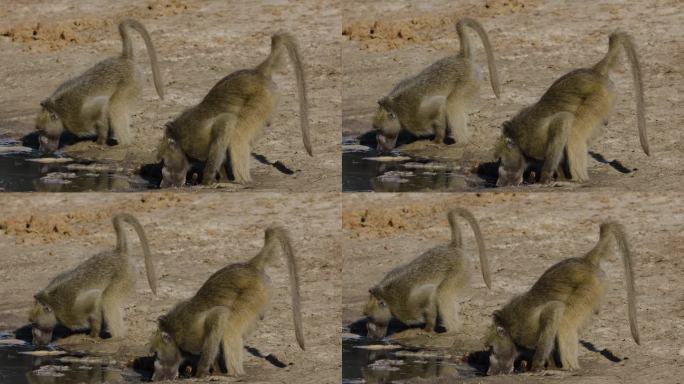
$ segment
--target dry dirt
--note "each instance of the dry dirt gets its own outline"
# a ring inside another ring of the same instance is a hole
[[[265,156],[272,162],[280,161],[296,172],[289,176],[252,159],[253,184],[248,189],[266,190],[331,192],[341,190],[339,145],[341,69],[339,65],[340,17],[337,1],[284,1],[275,3],[264,1],[238,3],[196,0],[94,1],[78,2],[63,0],[47,2],[15,1],[5,2],[0,12],[0,75],[0,135],[19,139],[32,131],[39,102],[51,94],[60,83],[82,72],[100,60],[119,54],[121,42],[116,25],[124,17],[133,17],[141,21],[149,31],[158,53],[166,97],[164,101],[159,100],[152,84],[148,58],[140,38],[134,36],[135,53],[145,76],[142,98],[136,107],[131,120],[134,145],[127,149],[116,147],[101,148],[89,142],[81,142],[64,150],[70,157],[116,164],[133,169],[155,162],[155,152],[165,124],[186,108],[196,104],[218,80],[233,71],[257,65],[270,51],[270,34],[279,30],[290,31],[299,41],[309,88],[310,120],[314,157],[310,159],[303,147],[298,120],[298,111],[293,70],[274,76],[282,95],[271,126],[265,129],[252,151]],[[224,190],[240,190],[246,187],[229,185]]]
[[[271,383],[289,382],[294,378],[303,383],[339,383],[341,354],[340,332],[341,314],[340,310],[341,272],[339,240],[340,220],[340,204],[336,194],[233,194],[229,200],[222,194],[44,194],[37,198],[31,194],[4,194],[0,208],[0,247],[3,251],[0,272],[0,289],[3,299],[0,305],[0,330],[11,330],[25,325],[33,294],[45,286],[55,274],[77,264],[97,252],[114,247],[115,238],[110,219],[113,213],[124,211],[134,213],[145,228],[156,260],[160,289],[156,298],[147,287],[137,239],[131,242],[132,255],[141,270],[135,295],[124,308],[128,334],[122,341],[94,341],[77,335],[56,342],[67,349],[111,355],[122,364],[148,353],[147,341],[155,329],[156,319],[180,300],[190,297],[212,273],[228,264],[245,260],[258,252],[262,245],[264,228],[273,224],[286,225],[290,230],[300,270],[304,329],[307,351],[300,350],[294,338],[287,273],[281,261],[267,270],[274,284],[274,296],[265,318],[246,340],[246,345],[256,348],[264,355],[272,354],[289,366],[280,369],[265,360],[246,353],[245,367],[247,375],[239,381]],[[134,232],[130,231],[130,238],[135,239]],[[226,377],[217,380],[232,381]]]
[[[635,283],[637,290],[637,308],[641,345],[636,345],[631,339],[627,316],[622,264],[617,255],[602,264],[609,280],[607,295],[599,313],[579,337],[592,343],[600,350],[605,348],[624,360],[618,363],[611,362],[599,354],[580,347],[580,370],[573,373],[550,371],[546,375],[536,374],[470,379],[463,382],[508,383],[512,382],[607,383],[680,383],[684,374],[684,264],[684,240],[681,236],[684,225],[684,197],[675,193],[625,193],[618,195],[600,192],[566,194],[545,193],[535,194],[497,193],[477,194],[433,194],[428,201],[426,194],[365,194],[345,195],[342,211],[343,223],[343,324],[349,324],[361,318],[368,289],[394,267],[407,262],[431,247],[449,241],[450,235],[445,214],[449,207],[460,206],[469,208],[478,220],[484,236],[492,273],[492,290],[488,291],[481,276],[472,232],[462,224],[466,252],[473,259],[472,290],[463,297],[461,309],[464,326],[457,336],[438,335],[428,339],[409,330],[394,336],[408,344],[445,348],[445,354],[456,356],[484,349],[482,339],[492,313],[514,295],[525,291],[549,267],[564,258],[578,256],[589,250],[598,239],[599,223],[614,219],[625,225],[634,258]],[[414,382],[453,382],[458,377],[448,376],[434,381],[421,379]]]
[[[684,49],[684,30],[681,26],[682,2],[674,0],[551,1],[531,0],[465,0],[461,1],[435,0],[417,2],[399,1],[351,1],[343,3],[342,86],[342,129],[345,135],[356,135],[371,130],[371,120],[379,99],[388,93],[398,81],[415,74],[434,61],[458,51],[459,44],[454,25],[460,17],[469,16],[480,21],[488,33],[495,55],[503,90],[500,99],[496,99],[490,88],[483,49],[475,33],[471,33],[476,58],[485,76],[468,117],[473,136],[470,144],[464,148],[457,145],[436,147],[425,141],[417,142],[401,149],[407,153],[472,164],[494,161],[493,148],[502,123],[523,107],[535,102],[554,80],[573,69],[590,66],[601,59],[607,50],[609,33],[622,29],[633,35],[640,57],[645,85],[646,121],[652,152],[649,158],[641,151],[637,134],[634,95],[631,77],[625,59],[612,78],[619,92],[615,110],[604,132],[590,148],[610,160],[617,159],[628,168],[638,171],[623,175],[608,165],[589,159],[591,183],[567,185],[553,190],[598,189],[643,191],[681,188],[684,177],[684,138],[682,109]],[[516,189],[538,191],[539,188],[522,187]]]

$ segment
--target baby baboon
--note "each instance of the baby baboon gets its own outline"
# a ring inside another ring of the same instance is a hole
[[[491,352],[488,374],[505,374],[513,372],[514,362],[519,355],[518,347],[535,350],[531,370],[542,370],[547,362],[554,367],[552,351],[557,341],[562,368],[571,370],[579,368],[578,357],[578,331],[589,319],[592,314],[598,311],[605,292],[605,275],[600,266],[600,262],[607,257],[612,249],[611,239],[614,238],[623,257],[627,295],[628,311],[631,333],[636,343],[640,343],[636,319],[635,294],[631,256],[622,225],[614,222],[606,222],[600,226],[600,238],[596,246],[583,257],[566,259],[549,268],[532,287],[528,292],[514,298],[500,310],[495,311],[493,315],[494,322],[487,336]]]
[[[213,183],[217,172],[229,155],[235,182],[243,184],[251,182],[249,167],[251,144],[259,130],[270,122],[278,98],[276,85],[272,80],[272,73],[284,66],[284,54],[288,54],[295,70],[300,111],[300,122],[304,145],[308,154],[312,156],[312,151],[309,136],[307,96],[303,68],[295,39],[289,33],[277,33],[272,36],[270,55],[255,68],[236,71],[220,80],[209,92],[199,104],[186,110],[172,122],[167,123],[165,136],[159,149],[159,158],[163,159],[165,171],[162,186],[174,185],[180,187],[179,180],[184,180],[185,174],[179,175],[188,168],[182,165],[187,161],[186,156],[206,163],[202,177],[202,183],[208,185]],[[177,145],[168,145],[168,138],[172,138]]]
[[[128,255],[127,237],[122,222],[130,224],[138,234],[143,252],[148,283],[153,293],[156,294],[157,281],[147,239],[142,227],[136,218],[129,214],[122,213],[114,216],[112,220],[117,236],[117,244],[114,250],[100,253],[90,258],[72,270],[61,273],[50,282],[48,286],[34,295],[35,303],[28,318],[32,325],[33,339],[34,344],[43,345],[51,341],[53,329],[59,323],[72,330],[90,329],[90,337],[97,337],[100,333],[103,319],[112,338],[122,337],[125,333],[122,310],[122,301],[134,290],[136,270]]]
[[[483,277],[487,287],[491,287],[490,273],[481,232],[476,220],[468,210],[461,208],[456,208],[449,211],[448,216],[452,234],[451,243],[432,248],[406,265],[398,267],[387,274],[380,283],[369,290],[370,296],[364,310],[367,321],[368,337],[374,339],[383,338],[386,334],[389,322],[393,317],[408,325],[425,323],[425,331],[433,332],[439,314],[448,332],[454,332],[459,326],[457,297],[460,291],[468,285],[470,280],[470,263],[464,255],[461,233],[457,221],[457,215],[465,218],[472,228],[477,242]]]
[[[563,173],[559,166],[565,154],[570,173],[569,178],[579,182],[588,181],[587,163],[588,147],[593,139],[599,135],[601,127],[606,124],[613,108],[616,96],[615,87],[608,74],[617,66],[619,50],[623,48],[630,63],[635,87],[637,121],[641,145],[646,155],[650,154],[645,125],[643,88],[640,67],[632,39],[628,34],[618,32],[610,35],[608,52],[604,58],[592,67],[574,70],[556,80],[536,104],[525,108],[510,120],[503,123],[502,135],[496,144],[496,155],[500,161],[497,186],[518,185],[522,182],[523,175],[529,160],[543,161],[540,180],[543,184],[553,181],[554,172]]]
[[[145,43],[150,59],[155,87],[158,95],[163,99],[163,88],[155,50],[147,30],[137,20],[127,19],[119,23],[119,31],[122,39],[123,47],[121,55],[101,61],[81,75],[62,83],[50,97],[41,102],[41,109],[36,120],[36,128],[40,134],[39,141],[41,151],[50,153],[58,149],[60,136],[66,130],[80,137],[97,134],[97,143],[104,145],[107,140],[110,127],[114,138],[122,145],[130,144],[131,140],[129,129],[129,111],[136,102],[141,91],[141,73],[134,61],[132,42],[129,34],[131,29],[139,32]]]
[[[470,42],[466,33],[466,27],[470,27],[477,32],[481,39],[487,56],[491,84],[497,99],[500,93],[500,87],[494,58],[487,34],[478,22],[469,18],[461,18],[456,25],[460,41],[460,52],[456,55],[446,57],[434,63],[415,76],[399,82],[389,94],[378,101],[379,107],[373,120],[373,126],[377,133],[378,150],[389,151],[395,147],[397,138],[402,128],[417,136],[435,134],[435,143],[443,143],[449,129],[457,142],[467,142],[469,138],[466,120],[466,107],[478,90],[482,79],[480,67],[473,60]]]
[[[172,380],[177,377],[179,367],[183,360],[182,351],[200,356],[196,376],[200,377],[208,374],[210,366],[214,364],[219,355],[219,348],[222,347],[225,364],[230,376],[243,375],[243,337],[256,326],[256,321],[264,316],[271,296],[270,279],[265,273],[265,267],[273,262],[277,245],[282,248],[288,267],[296,339],[303,350],[304,344],[300,307],[299,280],[294,255],[287,232],[282,227],[270,227],[265,232],[265,243],[260,252],[248,262],[228,265],[211,276],[193,297],[176,305],[170,312],[159,318],[158,328],[151,342],[151,352],[156,356],[153,380]]]

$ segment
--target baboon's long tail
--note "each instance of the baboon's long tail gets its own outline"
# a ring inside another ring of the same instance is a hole
[[[643,151],[650,156],[650,149],[646,130],[645,119],[645,106],[643,90],[643,84],[640,65],[633,40],[627,33],[621,32],[615,32],[610,35],[609,40],[609,49],[605,57],[594,66],[594,69],[605,76],[616,67],[619,53],[619,48],[623,47],[628,60],[630,64],[635,92],[637,120],[640,141]]]
[[[615,239],[623,260],[628,307],[628,315],[631,333],[636,343],[640,345],[640,338],[637,325],[636,306],[636,295],[635,291],[631,253],[626,238],[624,228],[622,225],[616,222],[603,222],[600,227],[600,237],[597,245],[584,257],[597,267],[601,260],[607,256],[610,244],[611,237]]]
[[[124,19],[119,25],[119,30],[122,40],[123,48],[122,53],[122,57],[127,58],[133,58],[133,49],[131,39],[129,33],[129,28],[139,32],[145,43],[150,60],[153,75],[153,79],[156,91],[160,98],[164,100],[163,86],[159,69],[156,52],[148,32],[142,24],[136,20],[132,19]]]
[[[275,246],[280,244],[288,266],[289,280],[291,291],[293,316],[296,338],[300,347],[305,350],[305,345],[301,315],[301,304],[298,271],[290,239],[288,233],[284,228],[276,226],[271,226],[265,232],[265,240],[264,245],[260,252],[255,257],[250,260],[250,264],[262,270],[271,262],[274,256]]]
[[[472,55],[470,43],[465,30],[465,26],[472,28],[479,35],[484,47],[487,59],[490,81],[493,91],[498,99],[500,95],[500,83],[492,49],[486,32],[480,23],[473,19],[465,17],[459,20],[456,25],[457,32],[459,36],[461,55],[469,59]]]
[[[448,213],[448,218],[452,233],[452,246],[454,246],[462,249],[463,245],[461,232],[458,226],[457,216],[460,216],[466,220],[470,225],[474,233],[476,239],[483,278],[487,287],[491,289],[491,277],[489,265],[485,250],[484,241],[478,224],[471,212],[464,208],[452,208]]]
[[[256,70],[270,77],[275,67],[281,62],[282,48],[285,48],[293,65],[296,78],[297,89],[300,113],[300,123],[302,134],[303,143],[308,154],[313,157],[310,139],[310,135],[308,113],[308,104],[305,77],[297,43],[295,38],[291,34],[284,32],[279,32],[271,36],[271,51],[268,57],[261,63],[257,66]]]
[[[112,220],[117,236],[117,250],[121,252],[126,252],[127,248],[127,241],[126,234],[123,228],[123,222],[130,224],[138,234],[143,251],[147,280],[152,291],[156,296],[157,290],[157,279],[148,241],[143,228],[137,219],[132,215],[125,213],[121,213],[114,216]]]

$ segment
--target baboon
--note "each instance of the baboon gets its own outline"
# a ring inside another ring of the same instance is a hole
[[[122,301],[134,291],[136,270],[129,257],[127,238],[123,225],[124,222],[130,224],[138,234],[143,252],[148,283],[152,291],[156,296],[157,280],[152,258],[145,232],[136,218],[130,214],[122,213],[114,216],[112,220],[117,237],[117,244],[115,250],[102,252],[90,258],[73,269],[59,274],[45,288],[34,295],[35,301],[28,319],[32,325],[33,341],[35,345],[45,345],[51,341],[53,330],[58,323],[72,330],[90,329],[90,337],[99,337],[103,320],[112,338],[119,338],[125,335],[122,307]]]
[[[370,295],[364,310],[367,321],[368,338],[377,339],[385,336],[391,319],[395,318],[408,325],[425,323],[425,331],[433,332],[439,314],[448,332],[454,332],[460,325],[457,298],[460,292],[469,284],[471,271],[470,264],[464,254],[461,234],[457,221],[457,216],[464,218],[472,227],[477,243],[483,278],[488,288],[491,288],[490,272],[480,228],[472,214],[464,208],[454,208],[448,212],[448,219],[451,227],[452,239],[450,243],[432,248],[414,260],[389,272],[380,283],[369,290]]]
[[[97,135],[97,143],[103,145],[107,142],[110,127],[114,137],[121,146],[131,144],[131,135],[129,129],[129,111],[138,100],[141,90],[141,72],[134,60],[133,48],[130,35],[130,29],[139,32],[145,43],[150,60],[155,88],[159,97],[163,100],[163,87],[155,50],[149,35],[144,26],[136,20],[126,19],[119,24],[119,30],[122,40],[123,48],[120,56],[109,58],[98,63],[79,76],[62,83],[52,95],[40,103],[41,109],[36,120],[36,128],[39,134],[40,151],[51,153],[58,149],[60,136],[66,130],[80,137]]]
[[[296,339],[300,347],[304,349],[304,342],[300,306],[299,279],[293,251],[288,233],[282,227],[270,227],[265,232],[265,242],[261,251],[248,262],[231,264],[216,272],[207,280],[193,297],[176,305],[171,311],[159,318],[158,328],[151,340],[151,353],[155,354],[153,381],[160,380],[174,380],[178,375],[178,369],[184,358],[181,351],[200,356],[196,376],[200,377],[208,374],[210,366],[214,365],[219,355],[219,348],[222,348],[225,365],[230,376],[243,375],[243,337],[255,327],[258,319],[264,316],[271,296],[270,279],[265,273],[265,267],[273,262],[278,244],[282,248],[288,267]]]
[[[494,58],[487,34],[479,22],[469,18],[462,18],[455,24],[460,41],[460,53],[446,57],[434,63],[415,76],[400,81],[389,94],[378,101],[379,107],[373,119],[373,126],[377,133],[378,151],[389,151],[394,148],[400,131],[404,129],[417,136],[435,134],[435,143],[443,143],[449,130],[457,141],[465,143],[469,140],[466,107],[477,92],[482,79],[480,67],[474,62],[469,38],[466,33],[466,27],[470,27],[477,32],[482,41],[487,57],[491,85],[497,98],[500,94],[500,85]]]
[[[287,52],[293,65],[296,77],[300,114],[300,122],[305,149],[312,157],[312,151],[309,136],[308,107],[306,87],[303,68],[296,40],[288,33],[281,32],[273,35],[271,39],[271,51],[268,57],[255,68],[236,71],[221,79],[209,92],[199,104],[186,110],[172,122],[167,123],[164,137],[157,154],[164,164],[162,186],[182,186],[185,175],[180,174],[188,171],[187,157],[206,162],[202,177],[202,183],[206,185],[214,183],[217,171],[222,167],[228,154],[235,182],[242,184],[251,182],[249,163],[252,143],[256,135],[265,125],[269,124],[278,98],[276,85],[272,79],[272,73],[284,67],[284,56]]]
[[[636,343],[641,343],[636,320],[636,304],[631,255],[625,235],[623,226],[615,222],[606,222],[600,225],[600,237],[598,243],[583,257],[566,259],[549,268],[527,292],[514,298],[501,309],[494,312],[492,325],[487,336],[491,354],[488,374],[507,374],[513,371],[515,359],[519,356],[519,346],[535,351],[531,367],[533,371],[544,369],[546,362],[555,367],[553,356],[554,343],[557,343],[562,368],[570,370],[579,369],[578,356],[578,332],[589,320],[592,314],[598,311],[605,292],[605,275],[599,263],[611,253],[611,239],[615,239],[623,258],[627,296],[628,311],[631,333]]]
[[[522,183],[523,174],[529,162],[535,160],[543,162],[540,178],[541,183],[553,182],[554,173],[563,174],[563,169],[559,167],[564,155],[569,167],[570,179],[581,183],[589,179],[587,169],[588,147],[595,138],[599,136],[602,126],[606,125],[610,114],[614,106],[616,95],[615,87],[608,74],[617,66],[619,49],[623,48],[630,64],[635,88],[637,123],[641,145],[646,155],[651,155],[646,133],[643,88],[640,66],[632,39],[627,33],[617,32],[610,35],[608,51],[604,58],[592,67],[579,69],[570,72],[555,81],[536,104],[524,108],[510,120],[503,123],[502,134],[496,145],[495,152],[500,162],[498,175],[497,186],[518,185]]]

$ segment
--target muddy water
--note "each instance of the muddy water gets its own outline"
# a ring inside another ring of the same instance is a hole
[[[64,354],[49,356],[36,356],[25,354],[36,350],[30,344],[22,343],[18,340],[12,339],[13,334],[0,332],[0,383],[25,384],[66,384],[87,383],[91,384],[102,383],[142,383],[141,377],[133,371],[127,370],[123,371],[112,366],[115,362],[95,357]]]
[[[460,361],[457,357],[451,356],[444,351],[409,348],[396,345],[389,345],[376,342],[370,343],[363,337],[343,337],[343,350],[342,357],[343,361],[342,384],[369,383],[389,383],[400,382],[412,378],[430,379],[445,376],[452,378],[463,378],[480,376],[481,374],[478,370]],[[373,349],[378,347],[387,349]]]
[[[56,192],[101,191],[134,191],[154,188],[154,184],[138,176],[125,175],[121,170],[111,169],[101,165],[66,161],[62,162],[59,158],[45,158],[41,159],[41,155],[33,149],[21,146],[21,142],[4,139],[0,139],[0,191],[11,192],[41,191]],[[52,162],[40,162],[46,160]]]
[[[342,164],[343,168],[343,191],[356,192],[406,192],[429,191],[468,191],[494,187],[495,180],[486,180],[476,175],[466,175],[458,164],[450,162],[440,162],[427,159],[406,157],[395,152],[388,154],[381,154],[370,148],[357,144],[354,139],[347,138],[343,142]]]

